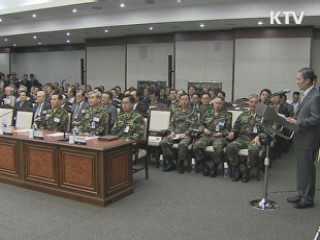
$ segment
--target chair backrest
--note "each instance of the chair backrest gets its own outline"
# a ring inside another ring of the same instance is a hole
[[[30,129],[32,125],[33,119],[33,112],[21,111],[17,111],[16,116],[16,118],[15,127],[25,129]]]
[[[147,139],[148,129],[148,118],[144,118],[144,131],[143,140],[146,140]]]
[[[160,111],[152,110],[150,114],[150,118],[149,129],[150,132],[158,132],[162,130],[168,129],[170,121],[171,112],[169,111]]]
[[[13,115],[13,109],[11,108],[0,108],[0,123],[1,125],[4,119],[5,119],[7,123],[7,124],[11,126],[12,125]]]
[[[241,113],[243,113],[243,111],[229,110],[227,111],[230,112],[232,115],[232,127],[233,127],[235,122]]]

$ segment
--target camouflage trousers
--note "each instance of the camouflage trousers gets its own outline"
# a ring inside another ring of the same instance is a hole
[[[246,162],[246,164],[249,168],[256,167],[259,156],[259,151],[261,150],[261,146],[254,145],[250,139],[250,141],[246,140],[238,139],[228,144],[227,149],[227,157],[231,166],[236,167],[240,165],[240,160],[238,154],[239,150],[244,149],[248,149],[248,158]]]
[[[172,164],[174,159],[176,159],[175,155],[175,149],[172,148],[173,144],[178,144],[178,148],[177,150],[178,154],[177,159],[177,163],[181,163],[181,164],[187,159],[188,155],[188,146],[189,146],[191,142],[191,138],[189,137],[185,138],[181,140],[171,140],[166,137],[162,140],[161,144],[161,148],[165,159],[166,160],[170,163],[168,164]]]
[[[204,160],[205,156],[205,150],[207,146],[213,146],[214,151],[213,154],[213,162],[214,164],[218,164],[222,161],[223,157],[223,149],[226,143],[225,138],[219,137],[218,138],[203,136],[193,144],[193,151],[197,162],[199,161],[202,165],[206,167],[205,164]]]

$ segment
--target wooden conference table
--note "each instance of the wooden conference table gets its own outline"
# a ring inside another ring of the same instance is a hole
[[[0,182],[7,183],[26,188],[72,199],[101,206],[105,206],[110,203],[133,192],[132,179],[132,142],[120,139],[115,140],[108,142],[103,142],[96,139],[88,140],[86,145],[70,144],[67,142],[58,142],[57,140],[61,138],[57,133],[49,132],[44,132],[44,140],[29,139],[27,130],[13,130],[13,135],[0,135]]]

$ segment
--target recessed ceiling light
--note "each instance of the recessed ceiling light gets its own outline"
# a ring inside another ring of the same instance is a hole
[[[17,46],[15,42],[13,45],[14,47]]]
[[[4,41],[7,42],[9,40],[6,38],[4,38]]]
[[[2,22],[2,18],[0,18],[0,22]]]
[[[34,34],[33,39],[37,39],[37,36],[35,35]]]
[[[42,45],[42,42],[38,42],[39,45]]]
[[[73,13],[77,13],[77,9],[76,8],[72,10]]]
[[[70,32],[68,32],[67,31],[66,36],[70,36]]]
[[[34,12],[32,15],[33,18],[36,18],[37,16]]]
[[[260,21],[256,24],[261,25],[265,24],[262,22],[264,21]]]
[[[68,43],[70,43],[70,40],[68,39],[65,41]]]
[[[119,7],[120,6],[122,8],[124,8],[126,6],[125,3],[120,3]]]
[[[107,29],[105,29],[104,32],[107,33],[110,31]]]
[[[178,4],[182,3],[182,0],[177,0],[177,3],[180,3]]]
[[[149,28],[150,31],[154,30],[154,28],[155,27],[151,26]]]
[[[205,24],[201,23],[199,26],[200,28],[204,28],[205,26]]]

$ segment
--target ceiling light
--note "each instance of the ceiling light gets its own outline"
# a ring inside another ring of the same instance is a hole
[[[70,40],[68,39],[65,41],[68,43],[70,43]]]
[[[32,13],[32,17],[35,18],[38,16],[34,13],[33,15]]]
[[[77,9],[73,9],[72,11],[73,13],[77,13]]]
[[[0,22],[2,22],[2,18],[0,18]]]
[[[256,24],[261,25],[265,24],[262,22],[264,21],[260,21]]]
[[[67,31],[66,36],[70,36],[70,32],[68,32]]]
[[[204,28],[205,26],[206,25],[202,23],[198,26],[200,26],[200,28]]]
[[[127,5],[125,5],[125,0],[119,0],[119,5],[122,9],[123,8]]]
[[[34,34],[33,39],[37,39],[37,36],[35,35]]]
[[[107,33],[110,31],[107,29],[105,29],[104,32]]]
[[[178,5],[179,4],[182,3],[182,0],[177,0]]]
[[[17,46],[15,42],[13,45],[14,47]]]
[[[155,27],[151,26],[149,28],[150,31],[154,30],[154,28]]]
[[[4,41],[7,42],[9,40],[6,38],[4,38]]]
[[[42,42],[38,42],[38,45],[42,45]]]

